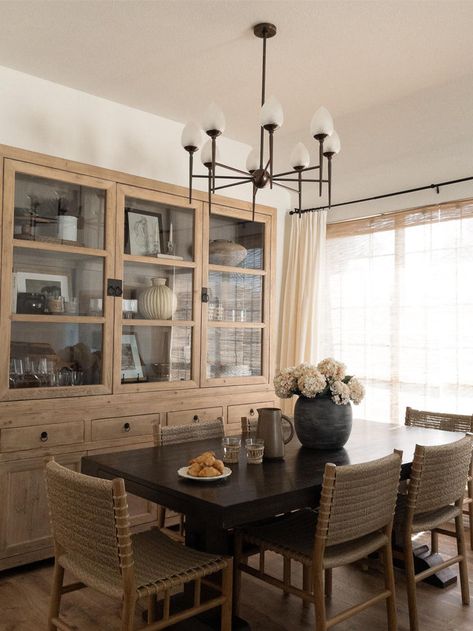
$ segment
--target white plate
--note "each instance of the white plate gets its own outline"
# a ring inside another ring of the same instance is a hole
[[[215,481],[224,479],[231,475],[232,471],[229,467],[224,467],[223,473],[219,476],[203,477],[192,476],[187,473],[189,467],[185,466],[178,469],[178,475],[183,478],[200,482]]]

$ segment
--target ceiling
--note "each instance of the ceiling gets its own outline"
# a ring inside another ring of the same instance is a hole
[[[199,120],[208,103],[215,99],[226,113],[228,137],[254,144],[258,133],[258,110],[260,98],[261,42],[252,35],[251,26],[260,21],[272,21],[278,26],[278,36],[268,42],[267,95],[275,94],[284,106],[285,124],[278,137],[309,139],[308,126],[312,114],[321,103],[329,108],[336,119],[386,104],[473,73],[473,2],[452,0],[423,1],[381,0],[286,0],[153,0],[34,0],[2,0],[0,4],[0,64],[74,88],[178,121]]]

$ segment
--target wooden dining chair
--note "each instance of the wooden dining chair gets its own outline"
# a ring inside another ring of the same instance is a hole
[[[465,433],[473,432],[473,415],[464,415],[445,413],[441,413],[419,410],[408,407],[406,408],[405,423],[406,426],[413,426]],[[473,551],[473,454],[472,456],[469,471],[463,507],[463,514],[468,517],[470,547]],[[432,538],[431,547],[433,553],[438,552],[438,534],[443,534],[449,536],[455,536],[455,532],[447,529],[439,529],[431,533]]]
[[[153,425],[153,436],[155,446],[159,446],[197,441],[206,439],[223,438],[224,434],[224,422],[222,417],[219,417],[212,421],[201,421],[197,420],[189,424],[168,426],[158,423]],[[184,541],[184,515],[178,515],[179,521],[179,528],[178,532],[171,528],[166,528],[166,508],[163,506],[158,506],[158,527],[164,532],[173,538],[179,541]]]
[[[50,460],[46,467],[48,497],[55,552],[55,560],[52,591],[48,619],[48,630],[71,631],[78,628],[68,625],[60,615],[61,595],[86,587],[92,588],[108,596],[122,600],[121,631],[133,631],[136,604],[143,599],[163,598],[162,619],[156,620],[154,607],[148,607],[148,624],[139,628],[145,631],[158,631],[212,608],[221,607],[221,631],[231,631],[232,599],[232,560],[221,556],[199,552],[175,542],[157,530],[131,535],[126,493],[123,479],[105,480],[76,473]],[[194,583],[194,603],[186,610],[172,614],[171,594],[187,583]],[[216,596],[206,601],[201,600],[201,584],[205,577],[222,571],[221,585],[215,584]],[[77,582],[63,586],[64,570],[72,573]]]
[[[242,571],[247,573],[315,605],[315,631],[324,631],[336,624],[381,601],[386,600],[388,624],[389,631],[395,631],[397,626],[393,564],[391,546],[391,534],[401,466],[401,454],[396,452],[386,457],[362,464],[338,466],[328,463],[325,467],[319,512],[305,509],[266,524],[246,528],[237,532],[235,555],[235,604],[238,609]],[[332,569],[355,562],[376,551],[380,552],[384,562],[384,590],[368,599],[335,615],[331,618],[327,618],[324,596],[331,597]],[[268,550],[283,556],[283,580],[265,572],[265,552]],[[295,560],[303,564],[303,584],[302,589],[292,584],[290,563]],[[247,564],[248,551],[244,549],[247,544],[256,545],[259,556],[259,568]]]
[[[416,583],[455,563],[459,563],[462,600],[464,605],[469,605],[469,593],[467,563],[465,553],[464,532],[462,508],[466,481],[471,460],[472,436],[467,436],[455,442],[439,446],[416,446],[409,482],[406,494],[399,494],[396,510],[395,521],[396,530],[402,534],[403,548],[407,587],[410,627],[410,631],[419,631],[419,625],[416,602]],[[415,573],[412,538],[415,533],[435,530],[447,521],[455,519],[455,535],[457,543],[457,555],[448,559],[417,574]]]

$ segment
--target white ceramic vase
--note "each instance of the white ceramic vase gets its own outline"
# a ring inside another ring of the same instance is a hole
[[[167,279],[158,277],[152,279],[152,286],[142,292],[139,297],[138,304],[140,313],[147,319],[160,320],[166,320],[171,319],[177,307],[177,298],[172,290],[166,285]]]

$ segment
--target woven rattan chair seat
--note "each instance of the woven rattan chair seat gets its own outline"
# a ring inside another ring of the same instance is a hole
[[[157,529],[132,536],[132,540],[135,568],[135,579],[139,597],[158,593],[208,575],[226,567],[226,561],[220,557],[197,551],[174,541]],[[121,597],[123,593],[122,583],[112,571],[108,575],[99,568],[84,564],[81,557],[73,558],[67,555],[62,555],[59,560],[60,564],[67,570],[71,571],[80,580],[94,587],[99,591],[113,597]]]
[[[265,548],[308,565],[312,564],[315,532],[317,520],[317,512],[306,509],[272,523],[247,528],[243,532],[244,539],[250,543],[257,545],[261,545]],[[387,537],[382,533],[378,531],[355,540],[326,547],[324,555],[324,567],[328,569],[354,562],[377,550],[387,543]]]
[[[453,505],[449,505],[436,510],[420,513],[414,515],[412,526],[412,532],[416,533],[418,532],[429,531],[453,519],[461,513],[461,509]],[[407,495],[399,494],[397,500],[394,525],[396,532],[402,531],[407,513]]]

